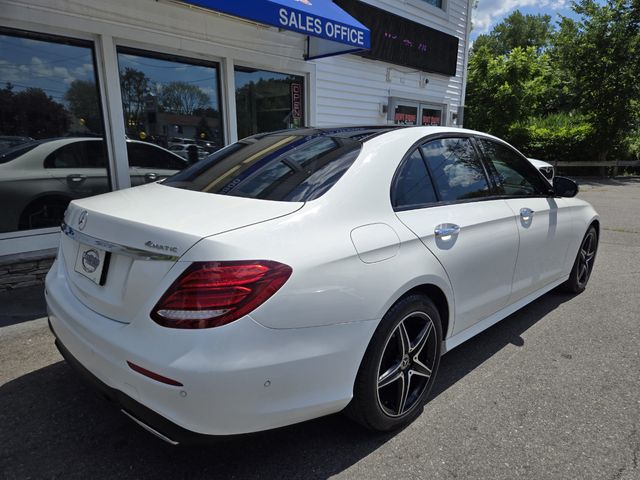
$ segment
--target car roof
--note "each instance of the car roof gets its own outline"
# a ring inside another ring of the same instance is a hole
[[[242,140],[260,139],[269,136],[279,136],[292,135],[313,137],[314,136],[328,136],[342,138],[350,138],[357,141],[365,142],[384,135],[404,131],[410,136],[424,137],[433,134],[455,134],[476,135],[495,139],[501,142],[505,141],[488,134],[481,132],[458,127],[436,126],[392,125],[358,125],[354,126],[338,126],[294,128],[262,133],[248,137]]]

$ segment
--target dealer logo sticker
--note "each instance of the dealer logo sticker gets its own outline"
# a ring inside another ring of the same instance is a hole
[[[95,249],[91,249],[84,252],[82,256],[82,266],[85,271],[90,274],[96,271],[96,270],[100,264],[100,258],[98,253]]]

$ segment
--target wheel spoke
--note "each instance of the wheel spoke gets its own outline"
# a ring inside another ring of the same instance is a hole
[[[401,363],[398,363],[390,368],[381,375],[379,376],[378,381],[378,389],[385,387],[390,384],[397,381],[398,379],[402,377]]]
[[[582,262],[579,269],[578,278],[578,282],[579,280],[582,284],[582,279],[585,275],[587,272],[587,265],[583,263]]]
[[[427,378],[431,378],[432,370],[428,367],[417,357],[414,357],[412,365],[409,371],[416,375],[419,375]]]
[[[399,338],[400,346],[400,353],[401,357],[408,354],[410,350],[411,346],[410,340],[404,322],[399,322],[397,329]]]
[[[433,323],[429,320],[425,326],[420,332],[411,347],[409,353],[413,355],[417,358],[417,357],[421,352],[427,342],[429,336],[433,327]]]
[[[398,409],[397,414],[400,415],[404,412],[406,404],[410,389],[410,376],[403,372],[400,377],[402,380],[398,384]]]

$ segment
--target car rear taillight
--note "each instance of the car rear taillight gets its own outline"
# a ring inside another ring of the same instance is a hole
[[[274,294],[288,279],[292,272],[291,267],[274,261],[247,261],[196,262],[186,269],[175,281],[158,302],[151,313],[152,320],[164,327],[189,329],[210,328],[227,324],[251,312]]]

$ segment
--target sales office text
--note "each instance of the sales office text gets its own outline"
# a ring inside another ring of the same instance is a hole
[[[364,33],[360,30],[336,23],[326,22],[323,30],[322,19],[308,15],[304,17],[302,14],[282,8],[279,11],[279,22],[282,26],[299,31],[303,31],[330,38],[336,39],[345,40],[353,44],[364,45]]]

